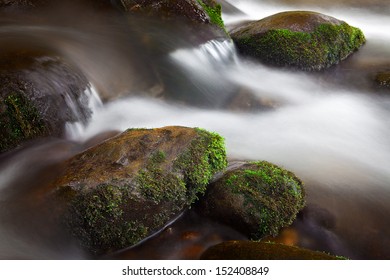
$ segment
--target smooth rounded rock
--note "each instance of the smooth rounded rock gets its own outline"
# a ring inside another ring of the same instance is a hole
[[[241,53],[255,58],[267,64],[277,66],[298,68],[304,70],[320,70],[331,66],[338,63],[346,58],[360,47],[365,41],[364,35],[360,29],[350,26],[345,22],[323,14],[307,11],[292,11],[279,13],[254,22],[247,23],[232,30],[230,34],[233,40]]]

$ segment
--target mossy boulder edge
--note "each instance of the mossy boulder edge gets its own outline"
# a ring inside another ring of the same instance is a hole
[[[181,127],[167,127],[156,129],[131,129],[92,148],[74,157],[67,162],[64,175],[53,184],[55,200],[57,204],[59,218],[65,221],[65,225],[87,250],[94,254],[104,254],[131,246],[158,231],[189,207],[205,189],[213,175],[226,167],[226,155],[223,138],[216,134],[200,129]]]
[[[247,23],[232,30],[230,34],[237,47],[242,54],[254,57],[267,64],[284,67],[291,67],[306,70],[320,70],[331,66],[338,63],[360,48],[360,46],[365,43],[365,36],[359,28],[353,27],[344,22],[329,16],[314,12],[306,11],[292,11],[290,12],[282,12],[254,22]]]
[[[200,201],[196,208],[199,213],[205,216],[212,218],[217,221],[231,226],[254,240],[258,240],[265,236],[271,235],[276,236],[281,228],[290,225],[296,217],[296,214],[305,206],[305,193],[302,181],[291,172],[265,161],[259,161],[257,162],[246,162],[233,164],[221,177],[210,184],[205,195]]]

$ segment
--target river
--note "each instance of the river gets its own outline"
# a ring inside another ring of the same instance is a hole
[[[293,225],[298,234],[300,246],[357,259],[390,259],[390,96],[373,86],[373,75],[384,70],[390,70],[390,15],[387,0],[377,1],[371,5],[363,5],[357,0],[339,6],[336,0],[327,5],[314,1],[241,1],[225,0],[223,18],[228,29],[242,21],[260,19],[278,12],[290,10],[312,10],[336,17],[362,29],[368,42],[356,53],[340,64],[318,73],[306,73],[293,70],[272,68],[238,54],[233,43],[216,36],[210,40],[204,37],[193,40],[178,26],[157,27],[148,21],[140,23],[141,19],[129,20],[126,26],[110,19],[102,22],[95,18],[66,22],[48,17],[43,21],[35,18],[3,19],[0,28],[1,40],[16,42],[30,40],[41,46],[51,46],[83,70],[93,86],[89,99],[94,114],[87,124],[78,123],[68,124],[66,135],[61,139],[49,139],[30,144],[16,152],[5,154],[0,159],[0,258],[47,259],[90,258],[76,246],[62,242],[60,237],[49,239],[41,237],[37,228],[45,222],[32,220],[21,196],[33,188],[49,180],[60,162],[83,149],[98,136],[136,127],[149,128],[173,125],[200,127],[217,132],[225,138],[229,158],[240,160],[267,160],[292,171],[305,182],[307,193],[307,208]],[[200,218],[190,211],[160,234],[137,247],[122,252],[115,258],[191,258],[204,249],[223,240],[245,238],[227,227]],[[226,105],[236,94],[248,91],[271,106],[266,109],[233,108]],[[133,42],[144,35],[150,40],[152,52],[146,51]]]

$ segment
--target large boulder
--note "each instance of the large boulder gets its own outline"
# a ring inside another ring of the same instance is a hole
[[[52,184],[53,190],[47,198],[54,204],[51,211],[60,219],[64,220],[66,226],[85,248],[94,254],[107,253],[133,245],[161,229],[185,210],[197,199],[198,194],[203,193],[209,181],[215,173],[226,166],[226,157],[223,139],[218,135],[204,130],[181,127],[167,127],[158,129],[130,129],[68,160],[65,166],[64,174]]]
[[[231,226],[252,239],[258,239],[269,235],[276,236],[281,228],[290,225],[294,220],[297,214],[303,207],[305,203],[305,196],[303,184],[294,174],[275,165],[264,161],[258,162],[247,162],[233,165],[218,179],[209,185],[206,193],[197,206],[197,211],[203,215],[214,219],[220,222]]]
[[[200,258],[207,260],[335,260],[346,259],[342,257],[333,256],[323,252],[314,251],[302,248],[275,243],[265,242],[239,241],[227,241],[211,247],[202,254]]]
[[[302,11],[294,11],[292,12],[283,12],[270,16],[258,21],[247,23],[232,30],[230,34],[241,53],[254,57],[267,64],[278,66],[286,66],[293,67],[305,70],[318,70],[323,69],[338,63],[347,57],[361,46],[365,41],[364,35],[360,29],[350,26],[345,22],[326,15],[314,12]]]
[[[2,133],[0,141],[0,153],[9,150],[28,140],[48,136],[62,136],[67,122],[85,121],[91,116],[91,111],[88,106],[88,93],[90,86],[87,79],[81,71],[50,52],[33,50],[3,49],[0,56],[0,125]]]

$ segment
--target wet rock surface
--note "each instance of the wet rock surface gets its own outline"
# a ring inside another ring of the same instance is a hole
[[[247,241],[229,241],[214,246],[210,248],[202,254],[201,259],[210,260],[336,260],[341,258],[324,253],[301,248],[274,243],[270,243]]]
[[[209,187],[205,195],[199,202],[196,209],[203,215],[212,218],[219,222],[230,226],[244,234],[249,238],[258,239],[268,235],[272,235],[276,236],[281,228],[291,224],[295,218],[297,213],[302,209],[305,203],[303,184],[294,174],[268,162],[262,161],[260,162],[247,162],[231,168],[218,179],[213,182]]]
[[[64,219],[67,228],[80,242],[83,247],[94,254],[106,253],[134,245],[143,239],[161,229],[169,222],[177,217],[194,202],[199,194],[205,191],[206,186],[214,174],[226,166],[226,157],[222,138],[216,134],[210,133],[203,130],[181,127],[167,127],[159,129],[137,129],[129,130],[98,145],[66,161],[64,174],[51,186],[53,190],[48,197],[48,201],[56,201],[56,214],[60,219]]]
[[[254,22],[247,23],[234,29],[230,32],[231,36],[242,54],[254,57],[267,64],[277,66],[298,68],[304,70],[321,70],[337,63],[346,58],[355,51],[365,42],[365,38],[360,29],[351,26],[344,22],[329,16],[314,12],[304,11],[295,11],[291,12],[282,12]]]
[[[50,52],[30,50],[14,50],[4,49],[0,56],[0,124],[2,132],[2,137],[0,141],[0,153],[16,147],[27,140],[50,136],[62,136],[67,122],[85,121],[90,117],[91,112],[88,106],[88,92],[90,86],[84,74],[78,69]]]

